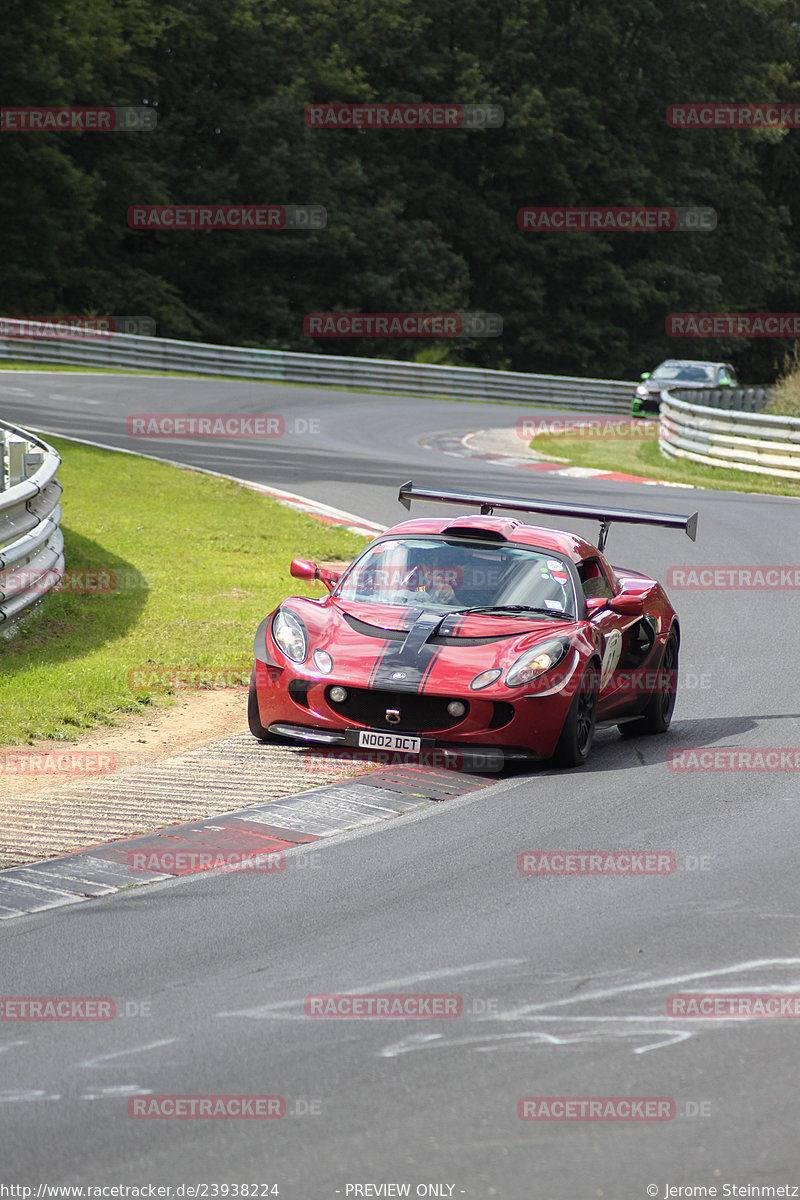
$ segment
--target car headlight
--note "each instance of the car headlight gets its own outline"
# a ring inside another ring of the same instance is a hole
[[[635,395],[640,398],[645,398],[649,395],[649,391],[647,387],[643,385],[640,385],[636,387]]]
[[[333,667],[333,661],[331,655],[322,649],[318,649],[313,652],[313,662],[315,666],[322,674],[326,675],[330,673]]]
[[[272,626],[272,637],[284,655],[292,661],[301,663],[306,659],[308,652],[308,638],[306,629],[300,618],[290,611],[280,608],[273,619]]]
[[[471,690],[480,690],[496,682],[502,673],[502,669],[494,668],[482,672],[473,679],[470,684]]]
[[[567,653],[570,643],[568,639],[554,639],[531,648],[518,658],[507,674],[504,681],[506,686],[513,687],[524,685],[544,674],[561,661]]]

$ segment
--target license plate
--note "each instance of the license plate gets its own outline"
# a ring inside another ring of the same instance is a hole
[[[371,730],[358,731],[358,744],[359,748],[378,749],[389,749],[411,753],[420,753],[422,738],[387,732]]]

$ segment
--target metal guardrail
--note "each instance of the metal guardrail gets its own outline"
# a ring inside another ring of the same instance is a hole
[[[489,401],[539,404],[605,412],[628,412],[635,388],[633,382],[532,374],[321,354],[240,348],[114,333],[101,336],[35,339],[0,338],[0,357],[39,362],[93,365],[103,367],[184,371],[198,374],[231,376],[263,381],[362,389],[374,392],[476,398]],[[12,319],[3,318],[4,328],[14,325]]]
[[[671,395],[688,403],[718,409],[748,412],[761,412],[772,394],[772,387],[764,387],[703,389],[683,389],[674,387],[668,389]]]
[[[720,409],[686,402],[667,390],[661,395],[659,435],[659,446],[662,453],[672,458],[683,458],[708,465],[792,479],[800,479],[800,418]]]
[[[60,528],[62,488],[55,475],[62,461],[55,450],[44,441],[17,426],[0,423],[0,635],[9,636],[47,592],[60,580],[64,567],[64,539]]]

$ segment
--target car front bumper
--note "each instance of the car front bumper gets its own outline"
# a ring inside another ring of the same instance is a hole
[[[378,765],[414,765],[490,773],[499,772],[508,762],[537,760],[539,756],[523,747],[477,746],[448,744],[431,737],[421,737],[421,747],[419,751],[390,748],[380,749],[365,748],[358,745],[358,735],[361,730],[326,730],[276,721],[269,726],[269,732],[274,736],[314,746],[351,751]]]
[[[658,413],[660,405],[660,392],[655,393],[651,393],[644,397],[634,396],[631,407],[631,416],[637,416],[648,414]]]
[[[338,711],[327,698],[329,688],[340,681],[330,678],[311,680],[301,678],[288,670],[269,666],[256,660],[256,689],[261,724],[273,735],[307,743],[358,749],[358,734],[365,730],[420,737],[424,752],[438,751],[463,756],[468,751],[501,751],[504,759],[549,758],[554,752],[578,681],[571,678],[562,689],[543,696],[526,696],[523,688],[490,697],[480,692],[461,694],[468,705],[467,714],[447,726],[429,727],[404,720],[397,726],[386,721],[385,694],[376,690],[374,710],[359,712],[359,719]],[[419,699],[415,693],[398,693],[394,702],[402,712],[403,702]],[[426,691],[425,697],[444,699]]]

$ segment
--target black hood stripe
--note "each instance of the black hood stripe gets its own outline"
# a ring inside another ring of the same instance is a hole
[[[435,649],[435,650],[422,677],[419,692],[423,692],[432,672],[432,670],[441,652],[441,645]]]
[[[391,644],[388,640],[383,643],[380,649],[377,657],[370,674],[367,687],[374,686],[376,678],[386,653]]]
[[[438,629],[442,615],[422,609],[402,643],[389,642],[381,656],[370,678],[370,686],[391,690],[420,692],[424,685],[424,681],[441,649],[430,644],[429,640]]]

